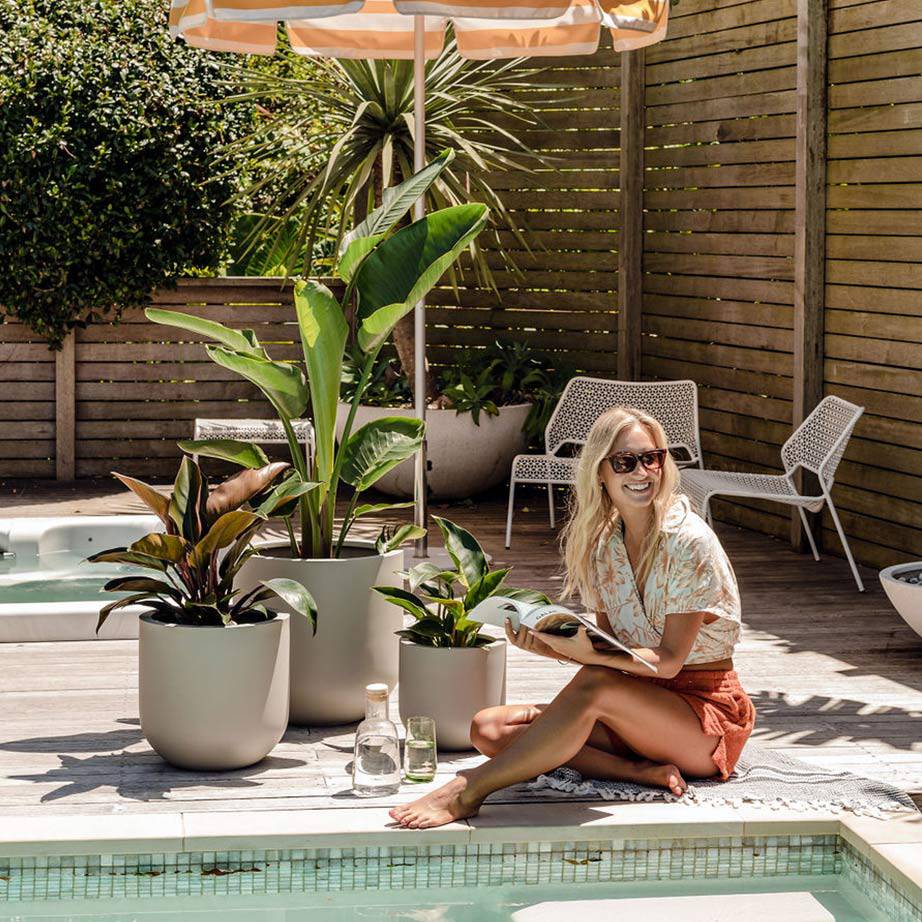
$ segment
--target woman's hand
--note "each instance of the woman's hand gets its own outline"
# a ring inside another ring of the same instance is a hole
[[[567,637],[541,632],[537,634],[537,641],[550,649],[555,657],[569,660],[577,664],[587,665],[596,661],[598,655],[589,637],[585,627],[580,627],[575,636]]]
[[[504,625],[506,636],[509,643],[530,653],[551,658],[555,658],[558,654],[535,633],[525,626],[521,626],[517,632],[513,630],[509,619],[507,618]]]

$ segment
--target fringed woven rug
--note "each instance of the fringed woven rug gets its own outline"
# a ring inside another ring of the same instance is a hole
[[[761,805],[770,809],[817,810],[837,812],[848,811],[856,814],[883,818],[897,812],[918,811],[910,797],[900,790],[884,783],[811,765],[778,752],[748,743],[728,781],[697,780],[690,784],[684,796],[679,798],[664,790],[628,782],[585,779],[575,770],[565,767],[539,777],[527,787],[532,792],[548,788],[584,799],[594,797],[610,801],[662,801],[738,807],[746,804]]]

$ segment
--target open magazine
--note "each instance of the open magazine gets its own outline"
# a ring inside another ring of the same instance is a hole
[[[643,664],[654,673],[658,671],[655,665],[637,654],[619,641],[612,635],[599,627],[590,619],[559,604],[537,605],[533,603],[500,595],[487,597],[466,614],[470,620],[503,628],[507,617],[516,632],[522,624],[533,630],[563,636],[573,636],[582,625],[590,635],[606,642],[610,647],[627,653],[636,661]]]

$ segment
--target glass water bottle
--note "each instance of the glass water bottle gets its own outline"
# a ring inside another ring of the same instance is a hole
[[[388,687],[383,682],[366,686],[366,717],[359,725],[356,732],[352,777],[353,781],[353,791],[357,796],[368,797],[388,795],[398,792],[400,784],[400,755],[397,728],[388,718]]]

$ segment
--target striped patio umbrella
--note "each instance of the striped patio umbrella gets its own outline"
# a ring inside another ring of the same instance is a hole
[[[615,51],[629,51],[660,41],[666,34],[669,0],[464,0],[171,0],[170,31],[192,45],[216,51],[261,54],[275,53],[279,26],[284,24],[292,50],[305,56],[371,59],[414,59],[415,170],[423,169],[425,145],[425,61],[439,57],[449,21],[453,27],[460,55],[475,60],[593,54],[597,50],[603,28],[610,31]],[[421,302],[415,306],[415,413],[425,421],[425,304]],[[416,459],[415,518],[417,524],[427,528],[425,442]],[[427,556],[427,538],[417,541],[417,556]],[[423,218],[423,200],[416,203],[415,219]]]

